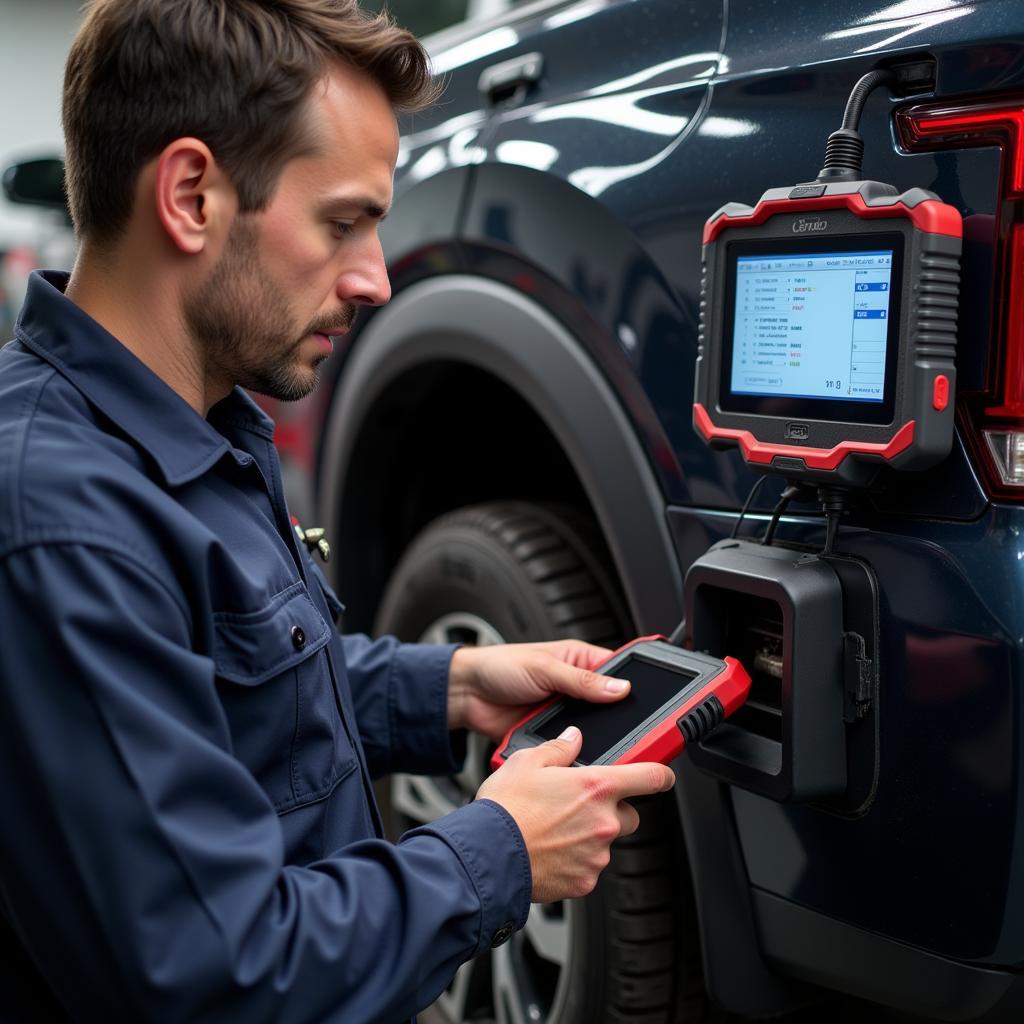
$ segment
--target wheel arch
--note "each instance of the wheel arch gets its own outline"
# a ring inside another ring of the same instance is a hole
[[[347,361],[326,421],[318,513],[338,539],[339,557],[332,566],[343,597],[363,606],[351,621],[363,629],[371,616],[388,574],[398,556],[382,537],[385,529],[407,534],[418,525],[464,502],[514,494],[474,494],[469,473],[451,472],[450,455],[441,452],[413,464],[407,456],[421,430],[433,428],[432,407],[452,437],[459,417],[452,414],[451,402],[463,399],[472,414],[493,417],[484,425],[467,416],[460,429],[473,439],[514,431],[497,455],[510,462],[509,488],[528,487],[531,462],[540,468],[556,500],[584,499],[604,535],[636,628],[645,631],[670,630],[681,612],[681,575],[664,514],[665,501],[633,427],[607,381],[565,327],[537,303],[499,282],[466,274],[451,274],[411,284],[370,321]],[[424,506],[408,493],[435,470],[453,491],[449,504],[436,494]],[[517,413],[524,425],[523,450],[516,455],[515,425],[494,418]],[[492,483],[505,467],[491,464],[486,474]],[[359,536],[359,552],[347,545],[346,536]],[[493,401],[471,401],[479,388]],[[412,480],[397,479],[402,472],[415,474]]]

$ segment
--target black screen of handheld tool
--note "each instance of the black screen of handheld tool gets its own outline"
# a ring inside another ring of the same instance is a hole
[[[568,727],[574,725],[582,729],[583,745],[577,761],[589,764],[617,745],[628,735],[685,688],[687,683],[697,678],[698,673],[678,668],[668,668],[634,655],[612,670],[615,677],[629,680],[632,684],[630,693],[620,701],[610,704],[596,704],[578,699],[567,699],[553,715],[538,725],[534,733],[545,740],[556,738]]]

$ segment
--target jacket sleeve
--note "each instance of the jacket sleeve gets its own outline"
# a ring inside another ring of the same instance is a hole
[[[373,641],[362,634],[349,634],[342,638],[360,736],[371,774],[376,777],[398,771],[434,775],[450,775],[461,771],[466,749],[466,740],[464,731],[450,731],[447,722],[448,683],[450,662],[457,645],[402,644],[393,637],[384,637]]]
[[[467,749],[465,730],[450,731],[447,722],[448,677],[451,659],[459,645],[408,644],[388,635],[373,641],[364,634],[344,634],[341,639],[360,737],[371,775],[376,778],[399,771],[428,775],[449,775],[461,772]],[[335,622],[339,621],[345,608],[314,559],[307,557],[307,567],[320,586]]]
[[[232,753],[228,727],[215,687],[212,662],[192,650],[190,614],[178,595],[136,556],[87,544],[57,543],[24,549],[0,559],[0,809],[7,839],[0,845],[0,911],[71,1016],[92,1019],[397,1022],[434,1000],[462,962],[488,947],[496,933],[525,924],[531,886],[529,860],[516,825],[499,805],[480,800],[392,843],[361,840],[309,866],[285,865],[280,823],[265,793]]]

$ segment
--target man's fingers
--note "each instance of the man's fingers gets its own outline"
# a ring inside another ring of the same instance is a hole
[[[632,834],[637,831],[640,823],[640,815],[632,805],[625,801],[620,801],[617,808],[617,811],[620,822],[620,836],[627,836]]]
[[[564,640],[544,642],[536,646],[547,648],[558,659],[577,667],[591,670],[610,658],[614,652],[610,649],[592,644],[576,639],[564,639]]]
[[[558,691],[568,696],[594,702],[609,702],[619,700],[626,696],[630,688],[630,681],[602,675],[585,669],[555,662],[552,667],[551,680]]]
[[[576,726],[570,726],[558,738],[547,741],[535,747],[526,750],[520,756],[543,766],[555,766],[566,767],[571,766],[578,756],[582,745],[582,734]]]
[[[582,641],[578,641],[580,647],[580,651],[575,662],[582,667],[592,670],[609,659],[614,652],[610,649],[591,644],[588,644]]]
[[[583,769],[595,776],[607,787],[611,794],[621,800],[631,797],[648,795],[669,790],[674,785],[675,775],[668,767],[656,762],[644,762],[630,765],[620,765],[600,766]]]

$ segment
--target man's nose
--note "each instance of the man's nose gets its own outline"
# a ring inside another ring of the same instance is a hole
[[[391,296],[391,287],[382,249],[379,240],[373,238],[363,250],[357,264],[344,272],[339,278],[337,289],[338,295],[342,300],[359,304],[378,306],[387,303]]]

